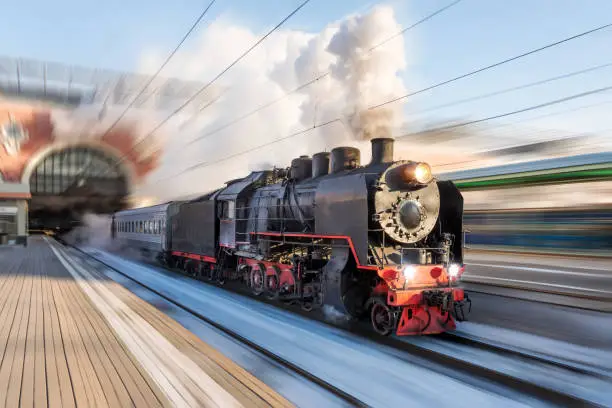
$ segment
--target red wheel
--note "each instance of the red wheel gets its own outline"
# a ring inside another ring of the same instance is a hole
[[[273,265],[272,269],[275,273],[272,275],[266,275],[266,287],[267,297],[270,299],[274,299],[278,298],[280,290],[280,269]]]
[[[252,289],[254,295],[258,296],[262,294],[265,288],[265,270],[262,271],[261,268],[252,268],[250,272],[250,285]]]
[[[389,335],[395,330],[396,324],[396,316],[393,310],[385,303],[379,299],[375,299],[372,304],[371,311],[371,321],[373,329],[379,334],[385,336]]]

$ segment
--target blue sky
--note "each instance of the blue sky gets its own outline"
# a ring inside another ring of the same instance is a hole
[[[134,70],[140,54],[146,47],[171,50],[206,4],[208,0],[176,0],[172,2],[156,0],[109,0],[102,2],[67,0],[27,0],[19,2],[8,2],[2,6],[0,55],[29,58],[95,67]],[[408,53],[411,65],[404,78],[408,87],[415,90],[597,26],[612,22],[612,0],[464,0],[456,6],[406,34]],[[543,52],[410,99],[406,111],[414,112],[428,107],[602,64],[612,62],[612,28]],[[612,67],[592,73],[542,86],[432,112],[412,118],[435,121],[453,118],[474,119],[525,107],[591,89],[612,85]],[[292,0],[218,0],[207,20],[222,15],[260,32],[273,25],[300,2]],[[316,32],[333,20],[377,3],[363,0],[314,0],[288,23],[286,27]],[[589,131],[612,127],[608,117],[612,104],[548,118],[538,123],[545,128],[557,128],[568,132]],[[389,3],[395,6],[400,23],[406,26],[446,4],[452,0],[395,1]],[[612,92],[506,119],[506,123],[597,102],[612,100]]]

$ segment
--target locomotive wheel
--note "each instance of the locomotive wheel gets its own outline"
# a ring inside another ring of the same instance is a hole
[[[250,284],[252,291],[254,295],[258,296],[262,294],[265,288],[265,271],[263,271],[259,268],[252,268],[250,272]]]
[[[377,298],[373,300],[371,308],[371,321],[373,329],[380,335],[386,336],[392,333],[396,326],[397,320],[394,312],[385,302]]]
[[[265,278],[267,297],[272,300],[279,298],[280,286],[280,270],[275,266],[271,267],[274,271],[274,275],[267,275]]]
[[[237,271],[239,277],[246,286],[250,286],[250,269],[248,265],[244,264],[238,266]]]

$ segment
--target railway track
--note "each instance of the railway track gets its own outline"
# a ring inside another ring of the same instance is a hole
[[[481,293],[485,294],[525,300],[536,302],[563,306],[567,306],[580,309],[604,312],[612,312],[612,295],[605,296],[597,294],[571,293],[567,291],[556,290],[553,288],[547,288],[540,286],[535,282],[530,286],[499,282],[470,279],[469,277],[465,277],[464,287],[469,292]]]
[[[439,336],[449,342],[460,344],[488,351],[504,354],[508,356],[523,359],[527,359],[541,365],[550,365],[576,374],[585,375],[612,380],[612,371],[602,367],[583,362],[579,362],[561,359],[551,356],[545,356],[538,352],[522,350],[517,348],[511,348],[480,339],[477,339],[472,336],[462,333],[461,334],[448,332]]]
[[[436,363],[443,367],[451,367],[453,372],[474,377],[484,381],[489,381],[506,388],[519,392],[555,406],[608,406],[612,402],[612,398],[607,398],[608,402],[602,405],[600,397],[592,395],[588,390],[584,393],[576,392],[564,382],[546,381],[546,376],[553,376],[561,372],[569,378],[577,376],[594,378],[600,383],[607,383],[607,387],[612,387],[612,378],[604,376],[598,369],[590,370],[584,367],[515,350],[494,345],[490,343],[451,333],[424,338],[412,337],[399,338],[393,337],[373,340],[400,351],[415,355]],[[493,357],[485,360],[479,351],[487,352]],[[536,375],[525,375],[523,370],[540,373]],[[398,358],[406,358],[404,354],[398,353]]]
[[[359,324],[348,327],[351,333],[385,346],[388,352],[398,358],[416,365],[420,365],[471,385],[501,393],[517,392],[534,401],[557,406],[602,406],[595,400],[565,391],[560,387],[552,387],[536,383],[520,376],[492,368],[478,362],[428,347],[427,343],[433,341],[464,346],[527,361],[537,367],[550,366],[581,375],[601,375],[586,368],[577,366],[518,351],[505,348],[455,334],[446,334],[432,338],[418,338],[417,342],[397,337],[381,338],[367,330],[364,325]],[[316,376],[284,358],[246,338],[240,334],[227,328],[174,298],[163,294],[154,288],[137,280],[108,263],[79,248],[73,247],[77,251],[152,292],[181,309],[192,314],[204,322],[295,373],[309,380],[352,406],[367,406],[367,404],[328,382]],[[339,327],[320,316],[305,312],[298,308],[286,306],[282,308],[333,327]],[[279,305],[263,298],[250,295],[243,290],[227,289],[268,304]],[[184,271],[172,269],[171,271],[189,277]]]

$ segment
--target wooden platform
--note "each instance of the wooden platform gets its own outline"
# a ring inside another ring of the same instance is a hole
[[[92,270],[61,246],[43,237],[31,237],[29,247],[0,248],[0,407],[115,407],[134,406],[145,407],[168,406],[291,406],[288,402],[264,384],[202,341],[176,322],[113,281]]]

